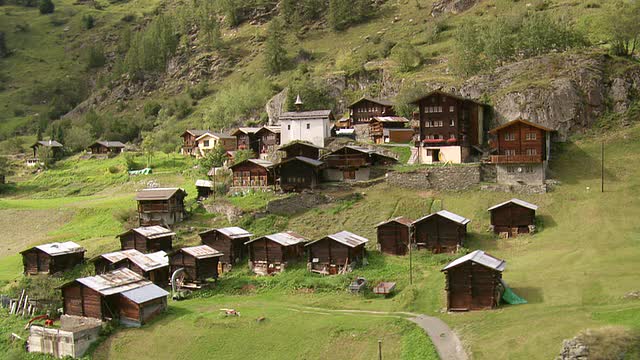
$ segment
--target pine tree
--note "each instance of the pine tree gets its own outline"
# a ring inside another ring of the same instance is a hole
[[[53,13],[55,9],[55,5],[53,4],[52,0],[40,0],[39,5],[39,10],[41,14],[49,14]]]
[[[265,63],[267,71],[271,74],[278,74],[286,67],[287,59],[286,50],[283,45],[284,41],[284,35],[282,21],[278,18],[274,18],[271,22],[267,31],[267,38],[265,44]]]

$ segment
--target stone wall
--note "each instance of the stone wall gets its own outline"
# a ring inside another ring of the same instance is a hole
[[[480,167],[481,177],[481,181],[484,182],[489,182],[493,183],[497,182],[497,171],[496,166],[495,164],[487,163],[482,163]]]
[[[418,190],[426,190],[431,189],[445,191],[456,191],[468,189],[473,187],[480,183],[481,178],[480,173],[480,164],[468,164],[470,165],[450,166],[431,166],[422,168],[409,172],[394,172],[388,173],[386,179],[389,184],[400,187]]]
[[[499,184],[510,185],[527,185],[540,186],[544,184],[545,178],[545,165],[541,163],[539,164],[500,164],[496,165],[497,171],[497,181]]]

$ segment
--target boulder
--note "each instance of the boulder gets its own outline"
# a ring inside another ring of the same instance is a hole
[[[434,2],[432,6],[431,15],[435,17],[441,15],[445,13],[457,14],[465,11],[469,9],[482,0],[439,0]]]

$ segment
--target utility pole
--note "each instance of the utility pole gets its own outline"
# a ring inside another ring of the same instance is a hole
[[[414,284],[413,283],[413,279],[412,262],[412,247],[413,231],[412,233],[411,228],[410,226],[409,233],[409,245],[408,243],[409,249],[409,269],[410,285]]]
[[[378,359],[381,360],[382,360],[382,340],[378,340]]]
[[[603,194],[604,190],[604,158],[605,154],[604,145],[604,140],[602,140],[601,147],[601,191]]]

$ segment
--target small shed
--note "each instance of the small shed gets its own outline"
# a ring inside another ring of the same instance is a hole
[[[278,174],[280,181],[280,188],[285,192],[299,192],[306,189],[314,189],[320,184],[320,175],[322,167],[325,164],[321,161],[300,156],[296,156],[282,161],[276,165],[276,171]]]
[[[308,142],[298,141],[294,141],[280,147],[279,150],[285,153],[282,159],[283,160],[299,156],[308,158],[316,160],[320,158],[320,152],[323,148]]]
[[[365,238],[347,231],[341,231],[341,232],[331,235],[325,237],[307,244],[308,252],[308,267],[310,271],[330,275],[342,273],[352,270],[355,264],[362,262],[366,255],[365,245],[369,240]]]
[[[184,198],[188,195],[183,189],[177,188],[153,188],[151,189],[144,189],[137,192],[136,197],[138,204],[138,210],[140,225],[145,226],[160,225],[169,226],[182,221],[186,215],[184,204]]]
[[[184,282],[189,283],[200,284],[204,283],[209,279],[217,279],[219,274],[218,270],[219,260],[224,254],[206,245],[198,245],[200,246],[187,247],[177,250],[169,254],[170,275],[182,267],[185,273]]]
[[[245,243],[248,242],[253,234],[239,227],[226,227],[228,228],[213,229],[199,233],[203,245],[207,245],[225,254],[225,255],[220,258],[220,261],[223,265],[223,270],[228,271],[232,265],[237,263],[247,255],[246,247]]]
[[[376,226],[377,230],[378,249],[383,253],[394,255],[405,255],[408,251],[410,244],[410,232],[412,220],[401,216],[380,223]]]
[[[467,225],[471,220],[446,210],[442,210],[423,217],[413,222],[414,230],[414,241],[418,248],[425,248],[435,253],[452,253],[457,251],[459,247],[464,246],[467,230]]]
[[[264,126],[255,133],[259,146],[260,154],[267,154],[278,147],[280,144],[281,126]]]
[[[165,251],[160,251],[148,254],[144,254],[137,250],[133,249],[129,249],[100,255],[92,260],[94,264],[96,274],[103,274],[119,268],[127,268],[131,270],[158,285],[162,287],[167,286],[169,279],[169,267],[167,255]]]
[[[250,269],[255,273],[261,275],[277,273],[285,270],[286,266],[290,263],[302,259],[304,252],[304,244],[307,240],[300,235],[290,231],[260,237],[247,242],[250,257],[249,264]]]
[[[78,244],[69,241],[61,243],[52,243],[36,246],[21,252],[25,274],[33,275],[38,274],[52,274],[71,269],[77,265],[84,262],[84,254],[86,250]]]
[[[371,167],[376,166],[388,165],[398,162],[395,158],[380,153],[375,150],[358,146],[346,145],[330,153],[323,156],[322,159],[326,164],[323,173],[326,180],[333,181],[366,181],[370,179]]]
[[[215,190],[214,191],[214,186],[212,181],[208,180],[197,180],[195,184],[197,191],[198,195],[198,199],[205,199],[212,195]]]
[[[71,315],[95,318],[104,320],[113,319],[119,319],[122,324],[128,326],[140,326],[147,322],[166,309],[168,292],[127,268],[122,268],[103,274],[77,279],[61,286],[63,301],[63,311],[65,315]]]
[[[447,308],[448,311],[463,311],[489,309],[497,307],[504,291],[504,287],[502,284],[502,274],[506,265],[506,261],[494,257],[481,250],[477,250],[457,259],[445,266],[441,271],[445,273],[446,278]]]
[[[258,159],[248,159],[229,167],[231,168],[233,178],[232,187],[266,188],[275,184],[275,178],[273,168],[274,164],[270,161]]]
[[[494,206],[488,209],[491,215],[491,227],[495,233],[507,233],[511,236],[515,236],[518,234],[529,233],[535,230],[535,217],[538,206],[525,201],[514,198]]]
[[[125,146],[122,142],[118,141],[96,141],[88,147],[90,153],[95,155],[102,154],[119,154],[123,152]]]
[[[121,246],[121,250],[135,249],[143,253],[147,253],[161,251],[172,251],[172,243],[176,234],[171,230],[161,226],[156,225],[131,229],[119,235]]]

